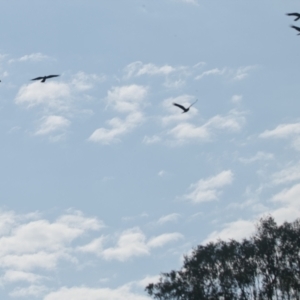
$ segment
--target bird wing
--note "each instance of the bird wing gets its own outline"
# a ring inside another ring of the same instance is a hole
[[[173,103],[173,105],[178,107],[185,111],[187,109],[185,107],[179,104],[175,103]]]
[[[297,30],[298,31],[300,31],[300,27],[299,27],[292,25],[291,24],[291,28],[293,28]]]
[[[198,98],[196,101],[189,106],[189,108],[195,104],[198,100]]]
[[[285,15],[292,16],[300,16],[300,14],[298,13],[288,13]]]
[[[35,78],[30,80],[40,80],[44,78],[45,77],[39,77]]]
[[[48,78],[57,77],[61,75],[49,75],[45,77]]]

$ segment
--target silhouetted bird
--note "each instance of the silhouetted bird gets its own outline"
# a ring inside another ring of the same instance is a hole
[[[186,108],[183,106],[179,104],[175,103],[173,103],[173,105],[178,107],[182,109],[184,111],[181,113],[185,113],[188,112],[191,106],[195,104],[198,100],[198,99],[188,107]]]
[[[48,79],[53,77],[57,77],[61,75],[49,75],[47,76],[38,77],[30,80],[41,80],[41,82],[44,82]]]
[[[291,28],[293,28],[298,31],[299,31],[298,35],[300,35],[300,27],[295,26],[291,26]]]
[[[287,13],[286,15],[290,16],[294,16],[297,17],[293,20],[296,21],[300,19],[300,14],[298,13]]]

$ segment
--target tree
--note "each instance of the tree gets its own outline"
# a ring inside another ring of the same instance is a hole
[[[211,242],[205,245],[200,245],[193,249],[192,254],[185,256],[182,268],[178,271],[173,270],[169,273],[162,273],[158,282],[149,284],[145,289],[147,293],[155,299],[164,300],[220,300],[276,300],[300,300],[300,220],[283,224],[278,226],[272,217],[267,217],[259,221],[255,234],[249,238],[239,242],[235,240]]]

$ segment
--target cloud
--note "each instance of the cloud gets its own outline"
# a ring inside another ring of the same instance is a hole
[[[52,292],[45,296],[43,300],[63,300],[67,299],[78,300],[87,300],[85,299],[94,300],[122,300],[126,299],[135,300],[150,300],[150,298],[143,295],[136,294],[130,291],[130,287],[125,285],[115,289],[105,288],[97,288],[99,289],[84,287],[70,287],[72,288],[63,287],[57,291]]]
[[[111,239],[108,237],[102,237],[95,239],[88,244],[80,247],[78,247],[78,251],[89,253],[93,253],[102,258],[109,261],[112,260],[118,260],[122,262],[126,261],[133,257],[145,256],[150,254],[151,249],[154,248],[161,247],[170,242],[175,241],[183,237],[180,233],[169,233],[160,235],[152,238],[147,242],[146,235],[137,227],[133,227],[135,228],[128,229],[124,231],[118,236],[117,241],[115,246],[109,247],[105,247],[105,243],[106,243]]]
[[[299,199],[300,195],[300,184],[296,184],[291,187],[283,190],[277,194],[273,196],[272,201],[277,202],[279,202],[293,206],[295,208],[299,209],[300,207]]]
[[[267,130],[260,134],[259,137],[264,138],[287,138],[291,137],[300,133],[300,123],[291,123],[289,124],[282,124],[278,125],[275,129],[271,130]]]
[[[200,80],[204,78],[205,77],[213,75],[223,75],[235,81],[239,81],[244,79],[249,75],[249,71],[250,71],[257,68],[257,66],[255,65],[249,65],[251,66],[240,67],[236,69],[228,68],[226,68],[226,67],[222,69],[216,68],[208,70],[203,72],[199,75],[195,77],[195,80]]]
[[[112,107],[113,110],[119,113],[123,113],[127,114],[126,119],[121,119],[117,117],[111,119],[106,122],[110,128],[104,128],[102,127],[95,130],[89,138],[88,141],[99,142],[103,144],[109,144],[120,140],[118,138],[131,131],[144,121],[144,116],[141,110],[143,102],[147,94],[147,88],[143,86],[135,85],[126,85],[128,86],[114,87],[109,91],[107,97],[108,105]]]
[[[245,79],[249,74],[249,70],[250,71],[257,68],[256,64],[255,65],[249,66],[241,67],[236,70],[231,70],[232,79],[237,81]]]
[[[7,283],[12,283],[22,281],[31,283],[35,283],[40,281],[45,278],[44,277],[33,273],[21,271],[11,270],[7,270],[1,278],[1,281]]]
[[[181,215],[177,213],[173,213],[168,215],[167,215],[160,218],[157,222],[157,223],[161,225],[168,222],[176,222],[180,216]]]
[[[58,141],[65,137],[66,129],[72,125],[70,120],[84,114],[85,116],[93,114],[93,110],[83,107],[83,105],[87,105],[93,97],[87,93],[94,87],[96,83],[103,82],[106,77],[93,74],[88,74],[83,72],[79,72],[70,76],[68,81],[63,82],[61,77],[57,80],[49,80],[44,83],[38,82],[34,82],[21,86],[15,98],[14,102],[20,107],[33,110],[39,117],[39,125],[35,132],[35,136],[49,135],[49,139],[52,141]]]
[[[38,135],[45,135],[58,131],[63,131],[70,126],[71,122],[67,119],[61,116],[57,116],[53,115],[52,116],[44,117],[41,119],[41,123],[39,127],[36,131],[35,134]]]
[[[184,198],[191,201],[195,203],[199,203],[204,202],[216,200],[218,199],[221,193],[220,189],[226,185],[230,185],[233,181],[233,174],[231,170],[226,170],[228,171],[223,171],[215,176],[211,177],[207,179],[201,179],[196,183],[192,184],[189,189],[192,190],[189,194],[185,195]]]
[[[235,104],[240,103],[242,100],[243,96],[241,95],[233,95],[231,99],[231,102]]]
[[[162,117],[161,120],[163,125],[167,125],[171,123],[182,122],[191,119],[197,115],[197,111],[196,107],[191,107],[188,114],[186,113],[183,114],[181,109],[177,107],[174,106],[173,103],[177,103],[187,107],[191,105],[195,100],[194,96],[186,95],[187,94],[176,97],[171,97],[164,100],[162,104],[163,108],[167,111],[168,111],[168,115]]]
[[[137,112],[129,114],[124,120],[123,120],[119,118],[114,118],[106,122],[112,128],[106,129],[108,128],[99,128],[94,131],[91,135],[88,140],[94,142],[99,142],[103,144],[111,144],[111,143],[119,141],[119,137],[120,137],[127,133],[131,131],[144,121],[143,113]]]
[[[56,267],[58,260],[62,259],[70,261],[74,259],[70,254],[67,247],[76,239],[91,230],[99,230],[104,226],[102,222],[94,218],[85,218],[81,212],[76,211],[62,216],[52,223],[47,220],[42,219],[26,222],[19,217],[15,217],[15,222],[12,223],[9,233],[0,237],[0,267],[12,271],[29,271],[37,268],[50,270]],[[25,273],[7,273],[17,275]]]
[[[136,61],[136,62],[131,63],[125,67],[124,72],[126,73],[125,78],[138,77],[144,75],[167,75],[171,73],[176,71],[176,68],[173,67],[169,65],[164,65],[159,67],[154,64],[151,63],[145,64],[140,61]]]
[[[270,201],[278,207],[269,208],[265,207],[263,210],[257,210],[261,212],[255,216],[252,220],[240,220],[224,224],[222,229],[218,231],[213,231],[202,243],[207,243],[211,241],[215,241],[218,239],[226,240],[233,239],[240,239],[248,237],[255,231],[255,223],[261,218],[271,215],[279,225],[285,222],[291,222],[298,218],[300,214],[300,204],[299,200],[300,196],[300,184],[298,183],[288,188],[285,188],[271,197]],[[257,204],[256,201],[251,201],[251,200],[244,203],[244,207],[250,207],[254,208]]]
[[[183,235],[179,233],[170,233],[168,234],[163,234],[153,238],[149,240],[149,241],[147,244],[148,247],[153,248],[161,247],[170,242],[176,241],[182,239],[183,237]]]
[[[50,59],[50,57],[41,53],[31,53],[33,54],[25,55],[17,59],[11,59],[7,62],[9,63],[18,62],[39,62],[45,60]]]
[[[148,144],[153,144],[157,143],[161,141],[161,139],[158,135],[154,135],[150,137],[149,136],[145,136],[143,139],[143,143]]]
[[[94,83],[103,83],[101,82],[105,81],[106,77],[103,75],[100,76],[95,74],[88,74],[82,71],[77,73],[72,77],[71,83],[74,87],[76,89],[80,91],[86,91],[91,89],[94,87]]]
[[[300,131],[300,123],[290,123],[288,124],[282,124],[278,125],[275,129],[271,130],[267,130],[260,134],[259,137],[262,138],[287,139],[290,139],[292,143],[293,148],[298,151],[300,151],[300,139],[299,135]]]
[[[240,220],[225,224],[223,229],[219,231],[213,231],[202,243],[214,242],[218,240],[218,239],[225,240],[235,239],[236,240],[240,240],[249,236],[253,233],[255,229],[255,225],[253,221]]]
[[[91,232],[98,231],[104,227],[103,222],[93,217],[86,217],[82,212],[74,210],[69,210],[52,221],[42,218],[41,214],[35,212],[23,215],[10,212],[0,211],[0,218],[1,222],[0,229],[0,265],[1,275],[0,280],[2,287],[8,286],[13,289],[7,293],[12,297],[34,297],[41,298],[50,288],[44,286],[42,283],[52,281],[53,277],[50,272],[56,271],[59,263],[66,262],[77,265],[79,263],[77,247],[80,247],[80,238],[84,237],[88,237]]]
[[[274,155],[271,153],[267,153],[260,151],[258,151],[255,155],[249,158],[239,158],[239,161],[243,163],[248,164],[258,161],[267,160],[272,160],[274,159]]]
[[[174,138],[176,142],[181,143],[187,142],[191,140],[209,141],[217,130],[223,130],[231,132],[236,132],[240,131],[245,122],[244,113],[235,110],[231,110],[226,116],[218,115],[211,118],[205,123],[199,126],[186,122],[182,122],[175,126],[175,127],[168,131],[168,135],[170,135]]]
[[[168,132],[169,135],[173,136],[176,140],[180,142],[184,142],[188,140],[195,139],[205,141],[209,140],[210,136],[211,136],[209,132],[206,127],[200,126],[196,126],[192,124],[188,123],[180,123]]]
[[[192,68],[188,66],[172,66],[167,64],[160,66],[158,66],[152,63],[148,63],[146,64],[140,61],[135,62],[131,63],[124,68],[124,79],[128,79],[135,78],[147,75],[148,76],[163,76],[164,78],[163,86],[169,89],[177,89],[182,87],[186,84],[186,80],[184,80],[192,74]]]
[[[59,82],[52,82],[50,81],[45,83],[35,82],[27,85],[23,85],[20,89],[15,99],[15,103],[19,105],[23,105],[28,108],[41,105],[58,111],[67,110],[69,107],[68,99],[70,98],[71,93],[70,88],[67,84]]]
[[[273,174],[272,177],[272,183],[277,185],[278,184],[282,184],[287,183],[293,181],[300,180],[300,162],[297,163],[292,165],[280,171]]]
[[[198,5],[198,2],[195,0],[179,0],[182,2],[190,4]]]
[[[10,291],[9,296],[14,297],[40,297],[44,294],[49,290],[46,286],[42,285],[31,285],[28,287],[23,288],[19,287],[15,289],[11,292]]]
[[[104,249],[101,253],[101,255],[104,259],[109,260],[115,259],[120,261],[124,261],[134,256],[149,255],[149,250],[145,242],[146,237],[139,228],[133,228],[124,231],[119,238],[116,246]]]
[[[95,239],[89,243],[83,246],[81,246],[77,248],[78,250],[79,251],[87,253],[93,253],[99,256],[100,256],[103,250],[103,246],[105,239],[104,237],[100,237]]]
[[[207,76],[214,75],[223,75],[225,73],[226,69],[226,68],[221,69],[217,68],[213,68],[215,69],[212,69],[205,71],[201,74],[195,77],[195,80],[199,80]]]
[[[107,97],[108,105],[113,107],[115,111],[124,113],[135,112],[139,110],[141,105],[143,101],[147,95],[148,88],[140,85],[131,84],[133,85],[127,85],[118,87],[114,87],[108,91]]]

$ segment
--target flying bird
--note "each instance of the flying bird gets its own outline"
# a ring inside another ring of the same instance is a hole
[[[285,15],[290,16],[294,16],[297,17],[293,20],[296,21],[300,19],[300,14],[298,13],[288,13]]]
[[[294,26],[293,25],[289,27],[296,29],[295,30],[299,31],[298,35],[300,35],[300,27]]]
[[[41,80],[41,82],[45,82],[47,79],[60,76],[61,75],[50,75],[46,76],[38,77],[30,80]]]
[[[173,103],[173,105],[178,107],[182,109],[184,111],[181,113],[185,113],[189,111],[190,107],[194,105],[198,100],[198,99],[188,107],[187,108],[179,104],[175,103]]]

